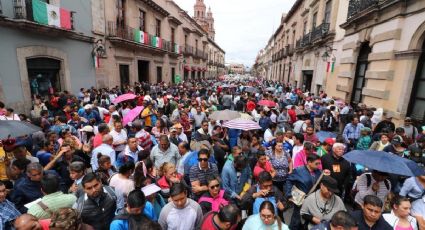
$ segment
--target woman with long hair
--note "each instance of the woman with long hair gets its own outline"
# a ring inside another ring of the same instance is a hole
[[[151,133],[154,135],[158,142],[159,142],[159,137],[162,135],[168,135],[168,129],[166,125],[166,124],[163,119],[160,119],[156,122],[155,127],[152,128]]]
[[[389,213],[383,214],[384,219],[395,229],[393,230],[418,230],[416,218],[412,217],[410,214],[411,208],[411,204],[408,198],[397,195],[391,200],[391,209],[392,207],[391,213]]]
[[[110,180],[111,176],[117,173],[117,171],[113,165],[111,164],[111,160],[109,156],[98,153],[97,157],[98,161],[99,168],[98,168],[95,173],[99,176],[103,185],[108,185]]]
[[[277,214],[274,206],[272,202],[268,201],[264,201],[260,206],[260,210],[259,214],[251,215],[246,221],[242,229],[245,230],[289,230],[288,226],[283,223],[282,222],[280,218]]]

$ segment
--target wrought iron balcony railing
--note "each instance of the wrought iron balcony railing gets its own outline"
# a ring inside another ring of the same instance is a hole
[[[315,41],[319,40],[323,38],[328,34],[330,25],[328,24],[330,23],[322,23],[322,24],[313,29],[311,36],[311,40],[314,41]]]
[[[359,14],[365,10],[369,8],[377,5],[380,1],[381,0],[350,0],[349,2],[347,19],[349,20]]]

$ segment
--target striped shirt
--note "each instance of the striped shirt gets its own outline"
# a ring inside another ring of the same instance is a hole
[[[371,178],[371,182],[369,186],[367,184],[367,173],[363,173],[356,181],[356,187],[358,191],[355,197],[355,202],[361,205],[363,204],[363,200],[366,195],[374,195],[378,197],[383,201],[381,202],[385,202],[386,197],[389,193],[391,190],[391,184],[387,179],[387,183],[383,181],[379,182],[379,188],[376,192],[372,190],[373,184],[377,181],[372,177],[374,176],[370,176]],[[388,184],[388,189],[387,187]]]
[[[41,200],[48,208],[51,212],[54,212],[61,208],[67,208],[65,207],[71,208],[76,201],[76,196],[72,194],[64,194],[60,191],[51,194],[45,195]],[[51,213],[45,210],[37,204],[34,204],[28,209],[28,213],[33,215],[39,219],[46,219],[50,218]]]
[[[209,184],[207,182],[207,176],[209,175],[213,175],[217,177],[219,176],[217,165],[213,163],[208,163],[208,168],[205,170],[201,169],[199,162],[198,164],[191,167],[190,170],[189,176],[190,180],[190,182],[199,181],[201,186]]]

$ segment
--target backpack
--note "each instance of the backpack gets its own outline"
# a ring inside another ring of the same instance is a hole
[[[355,201],[355,197],[358,192],[357,183],[358,181],[356,180],[353,185],[351,192],[351,197],[354,204]],[[367,188],[371,187],[372,177],[371,173],[366,173],[367,184]],[[390,181],[387,179],[385,179],[384,182],[385,186],[387,189],[388,191],[390,188]]]

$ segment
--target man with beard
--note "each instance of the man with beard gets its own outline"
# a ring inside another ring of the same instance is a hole
[[[74,208],[81,213],[83,223],[93,226],[95,229],[104,230],[109,229],[111,223],[115,215],[116,211],[121,209],[124,207],[124,203],[122,194],[116,194],[112,188],[108,186],[104,186],[101,181],[95,173],[90,173],[83,177],[82,184],[85,193],[80,196],[74,205],[73,209]]]
[[[135,230],[139,229],[141,225],[152,224],[156,225],[160,227],[159,224],[152,221],[142,213],[145,207],[146,202],[146,198],[144,194],[141,190],[134,190],[129,193],[127,200],[127,206],[122,214],[117,215],[112,222],[110,226],[110,230]]]

